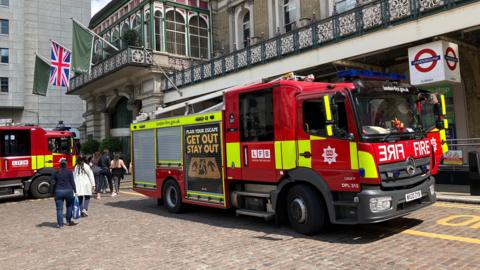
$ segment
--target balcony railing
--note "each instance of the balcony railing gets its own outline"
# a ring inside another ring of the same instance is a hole
[[[103,61],[93,66],[89,74],[81,74],[71,78],[70,83],[69,91],[74,90],[91,82],[103,76],[113,72],[125,66],[130,65],[145,66],[149,66],[153,64],[153,55],[151,50],[142,48],[134,47],[129,47],[119,51],[113,55],[109,57]]]
[[[316,22],[246,48],[232,53],[172,74],[171,79],[179,88],[202,81],[211,79],[249,67],[265,63],[288,55],[323,46],[328,44],[386,28],[390,26],[410,21],[442,11],[454,8],[461,5],[478,1],[479,0],[376,0],[344,12]],[[163,90],[168,90],[174,87],[168,81]]]

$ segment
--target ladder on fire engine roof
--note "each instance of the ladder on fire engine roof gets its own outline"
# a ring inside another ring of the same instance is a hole
[[[193,113],[204,113],[213,111],[222,110],[224,106],[224,102],[223,101],[213,106],[203,110],[199,112],[195,112],[190,109],[191,105],[219,97],[224,95],[224,93],[241,87],[258,83],[267,82],[271,82],[281,80],[298,80],[313,81],[314,79],[313,75],[304,76],[300,76],[296,75],[292,72],[290,72],[271,80],[265,79],[255,80],[244,84],[240,84],[217,90],[205,95],[186,101],[166,107],[159,108],[155,111],[153,116],[154,118],[165,113],[173,111],[178,109],[185,108],[185,115]]]

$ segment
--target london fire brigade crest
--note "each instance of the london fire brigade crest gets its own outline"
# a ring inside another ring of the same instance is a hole
[[[324,162],[328,163],[329,165],[336,162],[336,158],[338,155],[336,152],[335,148],[331,148],[329,145],[327,148],[324,148],[322,156],[323,156],[324,160]]]

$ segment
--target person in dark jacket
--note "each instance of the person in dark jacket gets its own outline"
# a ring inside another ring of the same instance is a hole
[[[114,191],[112,179],[112,175],[110,171],[110,165],[111,161],[109,149],[104,149],[102,155],[99,160],[99,164],[98,164],[101,169],[100,173],[101,177],[103,177],[107,179],[110,191],[110,192],[113,196],[114,192]]]
[[[64,159],[60,159],[60,168],[54,175],[53,193],[55,198],[56,209],[57,215],[57,227],[61,229],[64,225],[63,212],[63,206],[66,201],[66,209],[67,207],[66,216],[67,223],[70,227],[77,224],[72,221],[72,213],[74,201],[74,195],[76,192],[76,188],[73,173],[67,169],[67,161]]]

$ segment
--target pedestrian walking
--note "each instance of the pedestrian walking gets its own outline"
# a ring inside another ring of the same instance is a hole
[[[103,152],[102,156],[100,157],[98,165],[101,167],[100,176],[105,178],[107,179],[110,190],[110,192],[113,197],[114,190],[112,182],[112,176],[110,170],[110,165],[111,161],[109,149],[104,149]]]
[[[67,169],[67,160],[62,158],[60,161],[60,169],[54,174],[53,179],[52,191],[54,195],[56,208],[57,224],[57,228],[63,228],[64,224],[63,210],[64,202],[66,205],[66,220],[68,225],[72,226],[77,224],[72,221],[72,214],[75,192],[76,194],[76,187],[73,175],[71,171]]]
[[[115,188],[115,193],[112,193],[112,196],[116,196],[119,193],[120,183],[123,178],[125,173],[128,173],[128,170],[125,165],[123,160],[121,159],[119,154],[114,154],[114,158],[111,162],[110,167],[113,181]]]
[[[80,205],[81,215],[83,217],[88,217],[88,210],[90,199],[92,192],[95,188],[95,181],[93,172],[90,167],[85,161],[85,157],[81,156],[77,159],[77,163],[75,166],[73,174]]]
[[[91,158],[89,164],[92,170],[94,175],[95,181],[96,190],[95,191],[96,195],[96,199],[100,199],[101,197],[101,193],[105,186],[105,177],[104,177],[100,174],[102,169],[101,168],[98,164],[99,164],[100,156],[100,152],[96,151]]]

